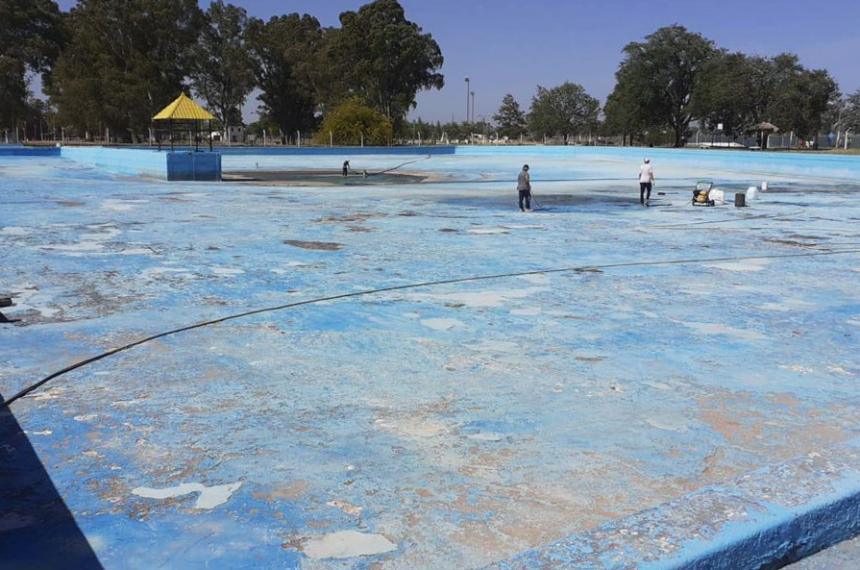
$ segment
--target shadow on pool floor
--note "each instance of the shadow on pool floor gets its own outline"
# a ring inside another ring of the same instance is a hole
[[[11,411],[4,405],[0,410],[0,479],[3,483],[0,489],[0,569],[29,568],[44,570],[67,568],[94,570],[103,568],[53,483],[24,431]]]

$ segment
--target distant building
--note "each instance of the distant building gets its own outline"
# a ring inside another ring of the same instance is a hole
[[[230,125],[227,130],[227,137],[225,142],[224,137],[224,133],[221,131],[213,131],[211,134],[213,141],[233,143],[244,143],[246,138],[245,127],[240,125],[236,126]]]

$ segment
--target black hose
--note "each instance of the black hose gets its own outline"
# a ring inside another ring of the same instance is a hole
[[[432,155],[428,154],[426,157],[405,162],[402,163],[392,168],[385,170],[373,173],[368,173],[368,177],[373,176],[386,174],[392,172],[401,168],[408,165],[416,163],[422,161],[431,159]]]
[[[317,298],[248,311],[186,326],[153,335],[113,349],[70,365],[45,377],[31,385],[24,388],[3,402],[2,406],[7,407],[49,382],[68,373],[116,354],[155,340],[180,333],[250,316],[330,301],[371,295],[395,291],[461,283],[473,282],[533,275],[572,272],[580,272],[597,269],[607,269],[628,267],[722,262],[750,260],[824,256],[860,253],[860,249],[838,251],[767,255],[763,256],[744,256],[632,262],[547,269],[457,278],[393,286],[359,291]]]

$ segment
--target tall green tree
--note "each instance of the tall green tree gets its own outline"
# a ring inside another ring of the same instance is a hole
[[[519,104],[511,94],[506,94],[503,99],[498,112],[494,115],[493,119],[498,127],[498,132],[500,136],[513,139],[518,138],[527,131],[527,122],[525,112],[521,109]]]
[[[61,122],[82,131],[96,131],[107,126],[115,133],[136,141],[148,129],[152,116],[184,90],[185,79],[190,73],[190,48],[196,43],[202,20],[202,14],[195,0],[80,0],[65,19],[69,41],[56,63],[46,89],[58,109]]]
[[[624,102],[623,108],[630,112],[637,122],[652,128],[670,128],[674,134],[675,147],[683,146],[693,115],[693,91],[702,70],[716,53],[714,43],[699,34],[689,32],[684,27],[676,25],[662,28],[645,38],[645,42],[632,42],[624,48],[625,57],[616,74],[616,95],[613,100]]]
[[[822,126],[822,120],[830,104],[838,94],[838,86],[826,70],[808,70],[801,65],[797,56],[792,54],[780,54],[771,60],[769,74],[769,86],[771,93],[766,110],[767,119],[785,131],[793,131],[802,139],[812,138]]]
[[[397,0],[375,0],[357,10],[340,14],[341,28],[333,33],[331,46],[336,70],[348,90],[382,112],[397,125],[411,108],[415,107],[417,94],[421,89],[443,88],[444,77],[439,71],[444,63],[441,49],[429,33],[424,33],[418,25],[406,19],[404,10]]]
[[[619,83],[614,90],[608,97],[604,109],[604,121],[602,127],[605,135],[622,135],[625,144],[639,138],[647,126],[647,122],[643,112],[644,106],[640,102],[638,92],[632,89],[630,83]]]
[[[27,73],[45,73],[58,55],[63,40],[61,21],[61,14],[57,5],[53,0],[0,0],[0,126],[15,127],[18,121],[29,112]]]
[[[845,107],[843,111],[844,115],[844,128],[856,133],[860,132],[860,89],[859,89],[845,99]]]
[[[538,86],[537,93],[533,98],[530,112],[528,116],[528,128],[536,136],[562,136],[566,145],[570,136],[588,132],[597,126],[599,107],[599,102],[593,97],[589,95],[581,85],[567,82],[559,86],[551,89]]]
[[[190,76],[194,90],[207,104],[226,130],[232,122],[231,117],[241,116],[241,109],[248,95],[254,87],[253,61],[246,40],[248,21],[246,11],[242,8],[217,0],[210,5],[205,15],[205,22],[200,36],[191,53],[191,71]]]
[[[266,22],[256,19],[251,20],[248,27],[248,43],[253,59],[257,85],[260,89],[261,115],[270,123],[278,125],[283,141],[297,131],[309,131],[315,129],[317,122],[318,93],[324,71],[320,57],[323,49],[324,33],[318,20],[311,16],[294,13],[275,17]]]
[[[355,145],[364,144],[381,146],[390,144],[394,133],[391,120],[377,110],[366,105],[358,98],[350,98],[327,114],[315,138],[316,142],[320,144],[327,144],[331,141],[338,145]]]
[[[755,82],[755,72],[753,60],[742,53],[720,53],[705,65],[694,89],[693,100],[693,113],[710,129],[715,129],[722,123],[725,135],[736,138],[745,133],[751,125],[755,124],[757,92]]]

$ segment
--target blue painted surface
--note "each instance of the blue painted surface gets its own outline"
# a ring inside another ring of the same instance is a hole
[[[226,155],[288,156],[312,156],[316,155],[333,156],[350,155],[354,156],[373,155],[387,155],[391,156],[410,155],[443,155],[454,154],[456,147],[452,146],[434,145],[432,146],[403,146],[381,147],[368,146],[364,147],[228,147],[219,147],[218,151]]]
[[[60,156],[60,147],[29,147],[14,145],[0,145],[0,157],[7,157],[11,156],[22,157],[32,157],[55,156]]]
[[[153,150],[104,147],[86,147],[64,146],[61,150],[61,156],[66,159],[95,168],[105,173],[132,176],[146,176],[167,179],[167,164],[166,153]]]
[[[222,173],[221,166],[221,157],[220,153],[198,152],[167,152],[167,179],[171,181],[220,181]]]
[[[240,311],[352,291],[457,277],[557,267],[605,266],[600,270],[526,276],[422,288],[308,305],[167,337],[70,373],[12,405],[12,411],[101,562],[108,568],[213,567],[399,568],[476,567],[552,550],[551,546],[642,514],[637,532],[654,540],[627,544],[628,554],[670,540],[666,559],[690,560],[723,538],[740,538],[754,526],[720,529],[704,541],[646,513],[697,496],[700,514],[741,513],[733,502],[749,473],[799,474],[771,487],[804,493],[772,495],[754,522],[765,523],[851,495],[854,465],[830,450],[856,439],[860,254],[858,186],[851,178],[860,161],[824,162],[725,163],[722,153],[679,152],[654,158],[660,192],[651,209],[638,206],[634,177],[640,158],[619,151],[588,155],[564,149],[520,149],[491,154],[470,150],[405,166],[429,174],[427,184],[352,188],[189,184],[121,179],[71,160],[0,158],[0,195],[6,205],[0,233],[4,291],[17,294],[16,307],[3,313],[23,321],[0,329],[0,393],[7,395],[74,361],[150,334]],[[765,178],[775,190],[747,208],[694,209],[688,202],[690,183],[706,176],[732,192]],[[336,559],[312,557],[317,539],[343,531],[383,536],[395,550]],[[240,484],[220,505],[197,509],[195,493],[167,499],[146,498],[133,490]],[[531,163],[540,210],[529,215],[515,211],[512,183],[522,161]],[[345,157],[226,157],[222,160],[308,168],[339,161]],[[367,154],[355,167],[390,168],[410,158]],[[812,453],[823,455],[799,471],[780,468]],[[25,498],[13,496],[6,513],[26,514]],[[609,566],[617,552],[598,555],[591,545],[594,560]],[[676,259],[684,264],[635,265]],[[841,255],[781,258],[797,253]]]

